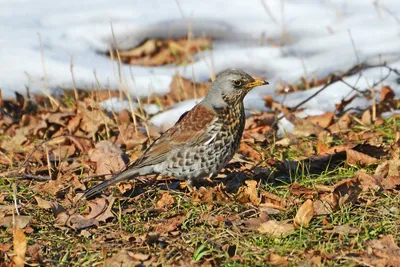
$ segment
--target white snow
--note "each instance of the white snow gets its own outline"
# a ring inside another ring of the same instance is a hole
[[[228,68],[240,68],[252,74],[265,77],[271,84],[253,90],[245,100],[246,108],[265,110],[262,96],[268,94],[292,107],[319,89],[289,94],[285,97],[273,94],[278,82],[289,83],[298,82],[301,76],[320,78],[332,73],[340,73],[361,62],[378,63],[386,60],[393,67],[400,68],[400,0],[394,0],[227,0],[207,0],[201,1],[179,0],[119,0],[115,1],[95,0],[80,1],[76,0],[63,1],[41,0],[0,0],[0,60],[1,64],[0,85],[4,97],[13,96],[13,91],[25,92],[28,85],[34,93],[55,92],[59,87],[73,88],[75,83],[76,87],[84,89],[118,89],[127,90],[134,96],[145,96],[151,93],[167,93],[173,75],[177,72],[188,78],[207,80],[210,76]],[[139,66],[122,66],[121,78],[118,71],[118,63],[112,61],[103,54],[116,44],[120,49],[132,47],[147,38],[179,37],[186,36],[190,25],[195,36],[212,36],[215,40],[212,51],[206,51],[195,56],[197,62],[186,66],[143,67]],[[337,83],[320,94],[305,105],[309,114],[317,114],[333,109],[335,104],[354,93],[349,87],[341,83]],[[357,75],[345,79],[348,83],[357,85],[360,90],[364,90],[383,77],[386,69],[372,69],[364,72],[360,80]],[[153,118],[152,122],[158,125],[170,124],[179,117],[180,113],[193,106],[194,102],[190,102]],[[400,95],[400,88],[396,75],[392,75],[385,81]],[[360,98],[352,103],[353,107],[366,106],[366,100]],[[103,106],[127,105],[111,100]],[[268,13],[262,3],[267,7]]]

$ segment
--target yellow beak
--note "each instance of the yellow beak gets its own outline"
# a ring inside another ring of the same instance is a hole
[[[255,79],[255,81],[251,82],[246,84],[245,86],[247,89],[251,89],[255,87],[270,84],[267,81],[259,79]]]

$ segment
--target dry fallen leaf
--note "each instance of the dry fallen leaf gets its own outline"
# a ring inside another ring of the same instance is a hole
[[[266,260],[269,265],[276,266],[285,266],[289,265],[289,263],[287,259],[289,257],[283,257],[279,255],[274,253],[269,253],[266,259]]]
[[[400,248],[397,246],[396,241],[392,235],[384,235],[378,240],[370,240],[365,243],[367,248],[363,253],[358,253],[358,257],[354,257],[356,261],[354,262],[362,262],[370,266],[400,267]]]
[[[308,116],[306,119],[314,124],[315,124],[323,128],[328,128],[331,124],[333,121],[334,117],[334,113],[332,112],[327,112],[321,115],[312,116]]]
[[[237,194],[237,199],[242,203],[246,203],[250,202],[255,205],[259,205],[260,201],[257,190],[257,181],[253,180],[246,180],[245,182],[247,186],[241,186],[238,191]]]
[[[152,227],[154,227],[154,231],[158,233],[168,233],[173,231],[176,229],[185,221],[186,217],[187,216],[181,215],[179,215],[159,222]]]
[[[376,163],[378,160],[378,159],[365,154],[354,150],[352,149],[348,149],[346,150],[347,162],[349,164],[359,164],[362,166],[364,166]]]
[[[350,179],[344,180],[338,183],[334,186],[333,194],[335,202],[340,206],[338,207],[340,207],[347,203],[354,203],[357,199],[361,191],[360,185],[360,181],[356,178],[352,179]]]
[[[297,227],[308,227],[309,223],[311,220],[314,214],[313,200],[309,199],[305,201],[299,209],[295,217],[294,221],[294,225]]]
[[[110,218],[114,218],[114,214],[111,211],[111,209],[115,199],[114,197],[110,197],[106,199],[104,198],[97,198],[88,202],[88,207],[90,211],[90,213],[84,218],[87,219],[95,219],[100,222],[104,222],[108,219]]]
[[[364,191],[372,190],[376,191],[380,190],[382,188],[381,183],[381,178],[379,177],[380,176],[367,174],[365,170],[361,170],[355,173],[355,177],[357,177],[360,182],[360,186],[363,192]]]
[[[10,247],[11,249],[12,244],[0,244],[0,251],[5,252],[9,251]]]
[[[306,187],[296,182],[295,182],[291,184],[289,192],[294,195],[299,197],[308,198],[312,198],[317,195],[318,192],[316,190],[309,188]]]
[[[383,85],[381,89],[381,93],[380,102],[389,102],[393,100],[395,96],[395,94],[393,90],[388,86],[387,85]]]
[[[279,237],[289,233],[293,232],[295,228],[293,224],[285,223],[274,220],[270,220],[268,221],[263,223],[258,227],[258,231],[261,233],[266,234],[277,237]]]
[[[162,209],[166,207],[170,206],[174,204],[174,199],[170,193],[168,192],[163,192],[162,195],[161,199],[157,201],[157,205],[156,203],[157,208]]]
[[[13,220],[13,216],[9,216],[1,218],[0,219],[0,226],[10,227],[25,228],[32,219],[33,218],[32,216],[16,215]],[[13,221],[15,220],[15,225],[13,225]]]
[[[23,230],[22,229],[18,227],[14,229],[13,234],[13,249],[15,254],[16,254],[13,258],[13,266],[18,267],[24,267],[25,265],[25,256],[27,248],[27,240]]]
[[[45,200],[37,196],[34,196],[35,199],[38,204],[38,207],[41,208],[47,209],[51,209],[53,206],[52,202],[50,201]]]
[[[96,174],[102,175],[115,173],[121,171],[126,165],[129,161],[128,157],[125,154],[117,145],[108,141],[101,141],[96,144],[94,149],[89,152],[89,156],[91,161],[96,162]]]
[[[124,249],[119,251],[119,252],[115,254],[105,262],[104,266],[109,267],[122,267],[143,266],[149,266],[151,262],[147,264],[143,264],[143,261],[145,261],[149,260],[150,256],[148,255],[143,254],[139,253],[134,253]]]

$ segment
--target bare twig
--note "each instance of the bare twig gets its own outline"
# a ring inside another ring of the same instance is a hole
[[[288,111],[292,113],[296,111],[301,107],[319,94],[333,84],[337,82],[342,82],[348,86],[353,90],[363,94],[366,93],[351,85],[344,80],[344,78],[358,73],[363,70],[375,68],[384,68],[389,70],[389,73],[377,82],[374,83],[373,86],[374,87],[389,77],[391,73],[395,73],[396,75],[400,76],[400,71],[389,66],[385,62],[378,64],[373,65],[362,63],[358,64],[341,75],[339,76],[335,75],[331,75],[330,81],[310,96],[302,101]],[[277,118],[271,126],[271,131],[275,127],[278,122],[286,116],[285,113]]]

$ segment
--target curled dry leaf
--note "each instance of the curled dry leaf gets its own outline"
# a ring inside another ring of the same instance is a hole
[[[348,149],[346,150],[347,162],[349,164],[359,164],[362,166],[364,166],[376,163],[379,160],[375,158],[360,152],[356,151],[352,149]]]
[[[13,249],[15,254],[16,254],[13,258],[13,262],[15,267],[24,267],[25,265],[25,256],[27,248],[27,240],[23,230],[18,227],[14,229],[13,234]]]
[[[308,227],[309,223],[311,220],[314,214],[314,212],[313,201],[309,199],[305,201],[299,209],[294,219],[294,225],[297,227]]]
[[[91,219],[95,218],[96,220],[100,222],[104,222],[108,219],[110,218],[114,218],[114,215],[111,210],[114,202],[115,198],[111,196],[112,197],[106,198],[108,199],[102,198],[97,198],[93,200],[89,201],[89,205],[90,213],[84,218],[87,219]]]
[[[119,134],[117,139],[117,143],[126,145],[126,149],[131,149],[146,142],[148,140],[148,136],[143,132],[137,129],[137,127],[132,123],[128,124],[122,125],[120,127],[120,134]]]
[[[365,170],[361,170],[356,173],[355,172],[355,177],[357,177],[360,182],[360,186],[363,192],[364,191],[372,190],[376,191],[381,189],[382,188],[381,183],[381,179],[379,176],[367,174]]]
[[[166,192],[162,193],[161,199],[157,201],[157,205],[156,203],[157,208],[162,209],[166,207],[170,206],[174,204],[174,199],[170,193],[169,192]]]
[[[285,223],[274,220],[270,220],[268,221],[263,223],[259,226],[258,230],[260,233],[267,234],[272,236],[279,237],[292,232],[294,231],[294,226],[293,224]]]
[[[89,156],[91,161],[96,162],[96,174],[102,175],[107,174],[118,172],[124,168],[129,161],[125,153],[115,144],[111,142],[107,141],[101,141],[96,144],[94,149],[89,152]]]
[[[391,87],[387,86],[388,85],[383,85],[381,89],[381,94],[380,101],[383,102],[389,102],[393,100],[395,96],[395,94]]]
[[[241,186],[238,191],[237,194],[237,198],[240,202],[245,203],[251,202],[251,203],[255,205],[259,205],[260,201],[257,190],[257,181],[253,180],[246,180],[245,182],[247,186]]]
[[[348,130],[350,126],[351,120],[349,114],[346,113],[335,123],[329,127],[330,132],[333,133],[337,133],[349,131]]]
[[[361,191],[360,184],[360,182],[358,178],[353,178],[355,179],[348,179],[340,182],[335,185],[334,188],[333,194],[334,200],[334,204],[338,205],[340,207],[347,203],[354,203],[357,199]]]
[[[230,200],[228,195],[226,193],[221,187],[217,186],[218,187],[210,188],[200,187],[200,189],[196,191],[192,194],[192,204],[197,205],[201,203],[211,203],[215,201],[216,202],[221,202],[225,203]]]

